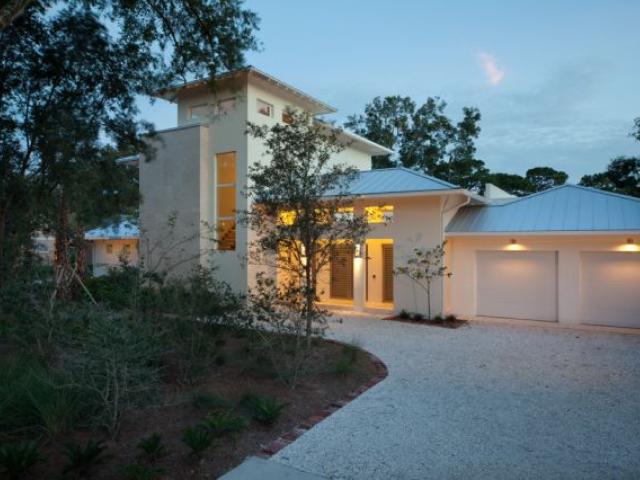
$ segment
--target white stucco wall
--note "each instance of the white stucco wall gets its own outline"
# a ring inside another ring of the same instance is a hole
[[[126,257],[127,262],[131,265],[137,265],[139,260],[138,243],[138,239],[117,239],[115,240],[94,240],[90,241],[90,260],[94,276],[100,276],[106,274],[110,268],[118,267],[122,264],[122,260],[126,247],[128,247],[129,253]],[[111,252],[109,253],[109,246],[111,246]]]
[[[476,293],[477,278],[476,263],[476,252],[480,250],[549,251],[556,251],[558,255],[557,285],[558,291],[558,322],[569,324],[581,323],[581,295],[580,286],[581,264],[581,252],[637,252],[637,245],[627,245],[628,235],[597,235],[581,236],[556,234],[531,236],[511,234],[504,236],[453,237],[448,239],[448,252],[447,263],[454,275],[446,282],[447,294],[446,311],[468,317],[474,317],[476,313],[477,298]],[[512,245],[510,241],[513,237],[518,244]]]

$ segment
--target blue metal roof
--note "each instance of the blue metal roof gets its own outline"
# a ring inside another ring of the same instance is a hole
[[[348,194],[353,195],[368,195],[391,194],[418,193],[431,191],[459,189],[457,186],[442,180],[405,168],[389,168],[385,169],[377,169],[360,171],[356,177],[351,183],[348,189]],[[329,197],[333,193],[328,193]]]
[[[591,188],[569,185],[562,185],[542,192],[519,198],[504,204],[496,205],[465,207],[459,210],[446,228],[446,233],[554,232],[565,231],[575,232],[590,231],[631,231],[640,230],[640,198],[621,195]]]
[[[133,239],[139,238],[139,229],[137,225],[134,221],[123,219],[121,222],[109,225],[102,228],[98,228],[85,232],[85,240],[98,240]]]

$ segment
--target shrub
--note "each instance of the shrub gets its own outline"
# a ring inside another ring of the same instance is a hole
[[[165,468],[157,465],[148,465],[136,463],[125,466],[124,471],[124,480],[156,480],[161,478],[165,471]]]
[[[252,394],[248,394],[243,397],[241,404],[250,410],[253,419],[268,426],[275,424],[284,409],[289,404],[282,403],[276,398],[264,395]]]
[[[440,315],[435,315],[431,320],[431,322],[436,324],[440,324],[444,323],[444,318]]]
[[[249,423],[247,419],[241,416],[236,415],[232,409],[212,412],[206,415],[203,419],[203,425],[213,433],[217,438],[229,433],[233,438],[239,433],[247,428]]]
[[[42,460],[36,443],[32,441],[24,441],[19,443],[4,445],[0,448],[0,468],[5,471],[9,479],[13,480],[22,478],[34,464]]]
[[[456,315],[452,314],[448,314],[444,319],[446,323],[454,323],[458,320]]]
[[[399,318],[406,320],[410,319],[411,317],[410,313],[407,310],[403,309],[402,309],[399,314]]]
[[[83,478],[89,475],[90,470],[103,463],[108,458],[105,453],[106,447],[100,442],[89,440],[85,445],[81,445],[71,442],[66,444],[63,453],[67,460],[67,462],[63,469],[63,473],[73,475],[79,478]]]
[[[412,320],[414,321],[421,322],[425,320],[425,318],[423,314],[419,313],[415,313],[413,316]]]
[[[202,425],[197,425],[192,427],[188,427],[184,432],[182,440],[190,449],[192,455],[200,457],[205,450],[211,447],[215,438],[214,434],[209,429]]]
[[[137,445],[137,446],[142,452],[145,458],[150,461],[154,461],[166,455],[167,451],[166,447],[163,443],[160,434],[154,433],[149,436],[141,440]]]
[[[214,393],[210,392],[195,392],[192,397],[192,404],[198,409],[204,410],[217,409],[226,409],[232,406],[230,402]]]
[[[358,355],[359,351],[358,348],[352,345],[345,345],[342,349],[340,356],[335,366],[334,365],[333,373],[338,376],[345,376],[351,373],[357,360]]]

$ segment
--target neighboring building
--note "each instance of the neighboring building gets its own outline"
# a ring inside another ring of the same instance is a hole
[[[372,156],[392,153],[388,149],[350,133],[341,134],[347,148],[335,158],[362,170],[351,186],[351,193],[358,196],[353,211],[366,213],[373,227],[364,244],[337,250],[335,260],[320,279],[321,298],[326,304],[357,309],[426,311],[426,295],[406,278],[392,275],[394,268],[402,264],[416,247],[433,247],[447,239],[447,264],[454,276],[436,283],[433,293],[433,312],[455,313],[468,317],[507,317],[561,322],[640,327],[640,251],[640,199],[567,185],[522,198],[514,198],[490,185],[482,197],[452,184],[406,169],[369,170]],[[152,161],[140,161],[141,221],[145,234],[142,240],[158,251],[166,250],[182,271],[213,260],[222,279],[241,292],[252,286],[257,269],[245,262],[251,233],[236,222],[236,212],[247,208],[244,190],[249,163],[264,161],[262,143],[245,134],[247,122],[269,125],[287,121],[287,106],[317,115],[334,112],[330,106],[252,67],[220,76],[213,95],[205,81],[197,81],[162,93],[162,97],[178,103],[178,127],[160,132],[155,144],[158,153]],[[176,214],[172,229],[166,222]],[[208,254],[216,245],[218,250],[212,258]]]
[[[89,262],[92,267],[93,275],[98,276],[105,275],[112,268],[117,268],[125,261],[131,265],[137,265],[139,258],[139,231],[138,226],[134,222],[123,220],[116,224],[109,225],[103,228],[96,228],[85,233],[85,240],[90,243],[89,252]]]

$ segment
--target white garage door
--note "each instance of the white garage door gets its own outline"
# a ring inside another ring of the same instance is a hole
[[[557,252],[543,252],[477,251],[477,315],[485,316],[552,321],[557,321]]]
[[[624,252],[582,252],[581,257],[581,315],[583,323],[591,324],[640,328],[640,253]]]

